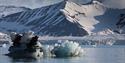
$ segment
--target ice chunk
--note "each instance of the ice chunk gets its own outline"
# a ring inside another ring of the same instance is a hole
[[[56,56],[57,57],[67,57],[78,56],[83,53],[83,49],[80,47],[78,43],[72,41],[66,40],[60,44],[60,46],[55,45],[57,46],[55,47],[54,48],[52,51]]]

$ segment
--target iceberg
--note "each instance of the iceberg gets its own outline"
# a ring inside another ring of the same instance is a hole
[[[83,51],[84,52],[80,45],[76,42],[71,41],[67,40],[65,40],[59,44],[55,44],[55,46],[53,50],[52,51],[53,55],[54,53],[56,57],[73,57],[82,55]]]

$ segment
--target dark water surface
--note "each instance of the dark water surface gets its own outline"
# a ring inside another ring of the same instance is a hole
[[[40,59],[29,59],[21,58],[23,59],[13,58],[9,57],[4,55],[4,54],[8,53],[8,47],[5,48],[1,47],[0,48],[0,63],[28,63],[26,62],[31,63],[125,63],[125,47],[124,45],[120,46],[122,45],[107,46],[100,46],[96,47],[90,46],[86,46],[82,45],[84,50],[85,50],[84,56],[79,57],[63,58],[50,58],[46,57],[46,58],[44,57]]]

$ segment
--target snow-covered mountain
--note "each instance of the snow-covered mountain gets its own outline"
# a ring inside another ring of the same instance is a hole
[[[120,14],[124,14],[125,13],[125,9],[113,9],[105,7],[106,6],[97,1],[95,1],[85,4],[78,4],[71,1],[62,1],[62,2],[55,4],[39,8],[31,10],[21,12],[13,14],[7,16],[2,18],[0,21],[0,27],[2,32],[4,30],[2,29],[9,31],[13,31],[22,32],[27,30],[31,30],[36,32],[38,34],[42,35],[59,36],[82,36],[96,32],[109,28],[115,30],[117,27],[116,23],[118,22],[120,18],[119,19]]]
[[[2,19],[1,20],[1,24],[0,22],[1,27],[9,31],[24,31],[28,29],[28,30],[30,29],[34,31],[39,34],[44,35],[60,36],[69,36],[67,35],[80,36],[87,35],[88,33],[83,29],[82,28],[77,22],[75,23],[73,23],[67,20],[65,16],[60,10],[61,9],[63,9],[65,7],[66,3],[67,2],[60,2],[60,3],[44,7],[35,9],[28,11],[17,13],[10,15],[7,16]],[[12,22],[16,23],[16,25],[12,23]],[[5,25],[8,24],[7,26]],[[19,25],[20,23],[20,27]],[[8,27],[9,25],[9,29]]]
[[[0,6],[0,18],[8,15],[20,12],[30,10],[29,8],[21,7],[9,6]]]

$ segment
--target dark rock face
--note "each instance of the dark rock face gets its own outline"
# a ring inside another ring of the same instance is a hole
[[[98,29],[96,29],[94,30],[100,29],[98,30],[102,30],[102,28],[108,28],[114,30],[114,32],[118,33],[122,33],[118,31],[122,30],[120,29],[125,30],[124,27],[125,29],[124,24],[125,26],[125,22],[124,18],[125,20],[125,15],[122,16],[122,14],[125,14],[124,10],[125,12],[125,9],[107,9],[107,10],[103,15],[95,16],[95,19],[99,21],[100,22],[102,22],[94,26]]]
[[[120,14],[120,18],[116,25],[117,25],[117,28],[123,28],[125,25],[125,14]]]

